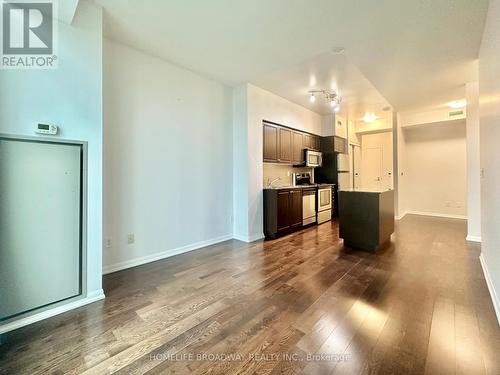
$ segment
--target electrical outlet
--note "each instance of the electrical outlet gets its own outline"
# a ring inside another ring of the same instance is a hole
[[[111,248],[112,244],[112,242],[111,238],[106,238],[105,241],[105,247],[107,248]]]
[[[135,236],[132,232],[131,234],[128,234],[127,237],[127,243],[129,244],[133,244],[135,241]]]

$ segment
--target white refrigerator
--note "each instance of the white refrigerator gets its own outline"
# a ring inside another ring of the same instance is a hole
[[[350,170],[350,161],[349,154],[337,154],[337,162],[338,184],[338,189],[343,190],[352,188],[352,184]]]

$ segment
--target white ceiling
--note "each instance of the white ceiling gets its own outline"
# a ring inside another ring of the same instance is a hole
[[[434,106],[463,97],[463,84],[477,79],[476,62],[487,8],[489,0],[270,0],[212,0],[208,1],[180,0],[93,0],[104,7],[104,30],[105,36],[162,58],[230,85],[251,82],[290,100],[306,106],[320,113],[325,113],[325,106],[309,104],[307,94],[309,88],[323,89],[336,87],[345,98],[344,105],[358,115],[373,108],[377,109],[386,104],[384,97],[398,112]],[[332,54],[332,49],[338,46],[346,47],[345,55]],[[311,77],[316,77],[316,83],[312,84]]]
[[[314,104],[309,101],[308,91],[314,89],[326,89],[334,91],[342,96],[341,114],[356,118],[362,117],[365,112],[373,113],[380,117],[388,115],[381,112],[382,108],[391,106],[384,98],[350,61],[345,54],[335,54],[330,51],[305,62],[281,69],[263,74],[252,82],[257,85],[321,114],[332,114],[332,109],[327,103],[324,95],[317,94]]]

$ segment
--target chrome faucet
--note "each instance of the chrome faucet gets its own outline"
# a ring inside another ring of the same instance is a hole
[[[269,182],[269,178],[268,177],[268,182],[267,187],[271,188],[273,183],[282,179],[279,177],[278,177]]]

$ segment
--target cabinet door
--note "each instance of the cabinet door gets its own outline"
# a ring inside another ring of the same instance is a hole
[[[297,228],[302,226],[302,190],[291,190],[290,193],[290,228]]]
[[[313,139],[313,143],[312,147],[317,150],[319,151],[320,149],[320,137],[314,136]]]
[[[304,163],[303,141],[303,134],[299,132],[293,132],[292,138],[293,148],[293,155],[292,162],[295,164],[300,164]]]
[[[303,144],[304,148],[308,148],[308,149],[312,148],[312,136],[308,134],[304,134],[303,137]]]
[[[348,153],[348,144],[347,139],[342,138],[337,136],[335,136],[334,139],[334,148],[335,152],[340,153]]]
[[[284,128],[279,128],[279,152],[278,161],[286,163],[291,163],[292,159],[292,131],[288,129]]]
[[[278,162],[278,128],[275,126],[264,124],[263,129],[263,157],[264,161],[274,162]]]
[[[279,191],[277,195],[277,229],[278,233],[289,229],[290,223],[289,217],[290,207],[290,191]]]

